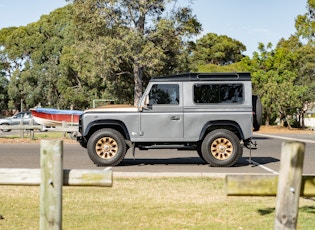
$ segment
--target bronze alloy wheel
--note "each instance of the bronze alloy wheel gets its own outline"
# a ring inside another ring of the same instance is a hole
[[[93,133],[89,139],[87,145],[88,154],[90,158],[96,165],[101,166],[114,166],[119,164],[124,158],[126,154],[127,150],[127,146],[124,138],[122,134],[118,131],[114,129],[108,128],[104,128],[97,131]]]
[[[219,160],[224,160],[230,158],[233,153],[233,145],[229,139],[225,138],[217,138],[212,142],[211,146],[210,146],[213,157]]]
[[[96,152],[99,157],[105,159],[110,159],[114,157],[117,154],[118,150],[118,145],[114,138],[108,137],[104,137],[100,139],[99,139],[96,144],[95,147]]]

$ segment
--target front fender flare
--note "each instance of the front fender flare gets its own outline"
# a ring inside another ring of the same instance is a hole
[[[130,140],[130,136],[128,130],[126,126],[122,121],[111,119],[102,119],[100,120],[96,120],[92,122],[89,123],[84,131],[83,136],[85,137],[90,135],[91,131],[91,130],[95,130],[92,132],[101,128],[115,128],[122,131],[123,132],[122,135],[127,139],[125,140]]]

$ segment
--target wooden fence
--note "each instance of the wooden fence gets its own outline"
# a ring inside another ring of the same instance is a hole
[[[277,195],[276,209],[276,213],[274,225],[274,229],[296,229],[298,217],[299,196],[308,197],[315,197],[315,176],[311,175],[302,175],[305,147],[305,143],[299,142],[284,142],[282,146],[279,176],[273,175],[226,175],[226,194],[230,196],[270,196]]]
[[[103,170],[63,170],[63,141],[59,140],[41,140],[40,157],[40,169],[14,169],[10,168],[0,169],[0,185],[40,185],[40,230],[53,229],[62,229],[62,185],[79,186],[100,186],[111,187],[113,183],[113,176],[111,167]]]

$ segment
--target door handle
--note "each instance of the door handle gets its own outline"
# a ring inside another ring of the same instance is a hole
[[[180,120],[180,117],[176,116],[171,116],[171,120]]]

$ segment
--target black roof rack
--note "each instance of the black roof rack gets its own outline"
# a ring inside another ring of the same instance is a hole
[[[224,81],[250,81],[251,79],[250,73],[246,72],[241,72],[237,73],[235,72],[232,72],[228,73],[181,73],[172,75],[155,77],[150,80],[155,82],[164,81],[219,81],[217,80]]]

